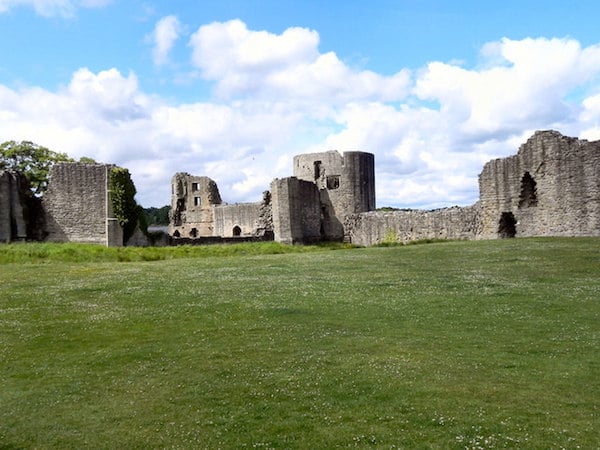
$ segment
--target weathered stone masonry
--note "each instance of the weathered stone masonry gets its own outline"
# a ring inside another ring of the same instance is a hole
[[[46,215],[46,229],[48,241],[94,243],[110,246],[123,246],[123,233],[117,219],[113,217],[110,194],[110,172],[116,166],[101,164],[61,163],[53,166],[50,173],[48,191],[44,194],[43,203]]]
[[[196,177],[183,173],[176,174],[172,181],[171,236],[192,239],[201,238],[274,238],[281,242],[296,243],[344,239],[356,244],[368,246],[383,242],[405,242],[421,239],[488,239],[519,236],[600,236],[600,141],[591,142],[564,136],[555,131],[539,131],[523,144],[516,155],[487,162],[479,177],[480,200],[472,206],[447,208],[431,211],[402,210],[390,212],[375,211],[374,155],[362,152],[348,152],[341,154],[335,151],[299,155],[294,158],[294,176],[275,180],[260,202],[228,205],[222,202],[216,183],[208,177]],[[122,228],[112,214],[110,184],[112,165],[67,163],[55,165],[51,170],[48,190],[41,201],[30,194],[24,175],[0,171],[0,242],[28,239],[44,239],[61,242],[85,242],[122,246]]]
[[[262,202],[228,205],[222,204],[216,183],[208,177],[197,177],[184,173],[175,174],[172,181],[172,209],[169,233],[176,238],[227,237],[271,237],[280,242],[289,243],[304,243],[325,240],[342,240],[345,236],[343,222],[348,214],[370,211],[375,208],[375,192],[374,155],[362,152],[347,152],[342,155],[336,151],[299,155],[294,158],[294,176],[275,180],[271,183],[270,190],[264,193]]]
[[[517,155],[488,162],[484,167],[479,179],[481,211],[483,227],[479,238],[485,239],[513,236],[600,236],[600,141],[592,142],[564,136],[555,131],[538,131],[520,147]]]
[[[406,242],[421,239],[489,239],[525,236],[600,236],[600,141],[591,142],[564,136],[555,131],[537,131],[519,150],[517,155],[488,162],[479,177],[480,201],[473,206],[448,208],[432,211],[410,211],[376,212],[347,216],[345,227],[348,239],[357,244],[367,246],[388,241]]]

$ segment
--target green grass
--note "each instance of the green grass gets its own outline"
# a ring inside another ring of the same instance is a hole
[[[337,243],[333,242],[307,246],[290,246],[271,241],[258,243],[244,243],[225,245],[186,245],[167,247],[109,247],[98,245],[71,243],[66,244],[46,243],[19,243],[0,246],[0,264],[18,263],[93,262],[118,262],[155,261],[171,259],[228,256],[241,256],[292,253],[302,253],[316,251],[346,249],[353,247],[349,244]]]
[[[0,448],[541,448],[597,448],[600,442],[600,239],[520,239],[480,242],[446,242],[426,245],[326,251],[322,248],[307,248],[301,253],[266,254],[264,249],[220,258],[216,247],[209,256],[192,249],[186,258],[118,263],[119,258],[104,259],[104,249],[89,262],[77,257],[22,256],[0,265]],[[15,252],[12,246],[5,246],[0,254]],[[61,252],[49,245],[47,253]]]

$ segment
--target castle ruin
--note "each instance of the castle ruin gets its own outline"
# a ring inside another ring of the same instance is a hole
[[[269,191],[264,192],[262,202],[253,203],[223,204],[216,182],[208,177],[177,173],[172,180],[171,220],[168,232],[175,238],[226,237],[263,237],[285,243],[305,243],[326,240],[342,240],[344,236],[343,220],[347,215],[373,210],[375,206],[375,196],[374,155],[362,152],[347,152],[342,155],[336,151],[299,155],[294,158],[294,176],[273,180]]]
[[[262,203],[223,205],[215,182],[207,178],[178,173],[173,179],[173,208],[171,234],[175,236],[251,236],[272,229],[275,240],[285,243],[299,243],[326,240],[344,240],[358,245],[369,246],[385,242],[406,242],[425,239],[453,239],[468,240],[528,236],[600,236],[600,141],[591,142],[565,136],[555,131],[538,131],[521,147],[516,155],[487,162],[479,177],[480,200],[472,206],[444,208],[432,211],[412,210],[375,211],[375,192],[374,155],[363,152],[347,152],[342,155],[335,151],[294,156],[294,176],[274,180],[265,196]],[[205,198],[204,192],[214,193]]]
[[[292,244],[327,240],[346,241],[362,246],[427,239],[489,239],[526,236],[600,236],[600,141],[590,141],[564,136],[556,131],[538,131],[523,144],[516,155],[487,162],[479,177],[480,200],[472,206],[444,208],[432,211],[410,210],[375,211],[374,155],[369,153],[332,151],[299,155],[293,160],[293,176],[274,180],[260,202],[227,204],[222,201],[217,184],[210,178],[178,173],[173,177],[169,233],[174,242],[201,242],[205,239],[260,239]],[[30,239],[63,242],[84,242],[115,246],[123,245],[123,231],[111,208],[110,171],[116,166],[101,164],[61,163],[51,168],[48,190],[42,200],[27,194],[28,182],[22,174],[5,171],[0,173],[0,242]]]
[[[480,200],[472,206],[447,208],[431,211],[416,211],[412,210],[356,214],[346,217],[346,232],[352,243],[368,246],[384,242],[407,242],[422,239],[489,239],[532,236],[600,236],[600,141],[588,141],[564,136],[556,131],[538,131],[520,147],[517,154],[506,158],[496,159],[486,163],[479,177]]]

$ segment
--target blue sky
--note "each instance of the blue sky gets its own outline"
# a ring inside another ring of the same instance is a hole
[[[161,206],[170,202],[170,177],[179,170],[216,179],[225,202],[258,201],[272,178],[291,175],[293,154],[333,149],[370,151],[376,154],[377,205],[428,208],[472,204],[477,198],[477,176],[486,160],[513,154],[535,129],[552,129],[589,139],[600,139],[600,34],[597,30],[600,2],[482,1],[399,0],[395,1],[237,1],[0,0],[0,140],[29,140],[75,157],[86,156],[129,168],[138,189],[138,201],[145,206]]]

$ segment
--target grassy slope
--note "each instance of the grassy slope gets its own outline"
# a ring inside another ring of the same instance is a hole
[[[521,239],[504,241],[439,243],[430,245],[287,254],[166,260],[161,262],[15,263],[0,265],[0,447],[75,448],[221,447],[322,448],[344,447],[523,448],[596,448],[600,439],[600,239]]]

